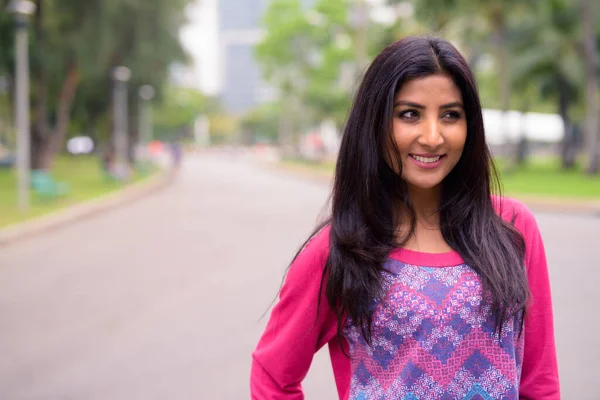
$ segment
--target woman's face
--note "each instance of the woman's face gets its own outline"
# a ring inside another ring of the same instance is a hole
[[[420,79],[412,80],[403,84],[395,97],[393,119],[393,135],[402,167],[402,177],[411,189],[428,189],[437,188],[443,180],[460,160],[467,136],[467,123],[460,90],[448,75],[433,75]],[[390,163],[395,172],[399,172],[398,164],[396,160]]]

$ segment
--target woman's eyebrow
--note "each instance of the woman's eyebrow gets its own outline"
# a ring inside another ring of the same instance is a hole
[[[394,107],[401,106],[406,106],[415,108],[419,109],[423,109],[427,108],[423,105],[416,103],[408,101],[400,100],[394,104]],[[459,108],[464,108],[463,104],[462,103],[457,101],[458,102],[453,102],[445,104],[440,106],[440,109]]]
[[[463,104],[460,102],[451,102],[453,103],[448,103],[439,107],[442,109],[453,108],[464,108]]]
[[[416,108],[421,109],[425,109],[426,107],[417,103],[410,102],[408,101],[400,100],[394,104],[394,107],[396,107],[401,105]]]

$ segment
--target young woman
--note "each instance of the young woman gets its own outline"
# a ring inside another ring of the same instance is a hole
[[[543,242],[533,214],[520,202],[491,195],[491,185],[497,180],[485,138],[481,106],[473,76],[464,58],[449,42],[436,38],[408,37],[384,49],[370,66],[356,96],[344,132],[336,168],[330,219],[315,232],[294,259],[265,331],[253,355],[251,390],[253,399],[303,399],[301,384],[310,366],[314,353],[327,343],[340,399],[560,399],[550,288]]]

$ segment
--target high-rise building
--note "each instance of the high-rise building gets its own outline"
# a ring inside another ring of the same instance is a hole
[[[270,0],[218,0],[221,81],[220,90],[222,102],[227,111],[237,114],[242,114],[259,104],[276,98],[276,90],[268,85],[263,79],[261,69],[254,57],[255,47],[261,40],[263,33],[260,22],[262,17],[268,6]],[[307,9],[313,5],[315,0],[300,0],[303,7]]]
[[[254,57],[254,47],[260,40],[262,33],[260,27],[260,19],[266,8],[268,0],[219,0],[219,30],[222,78],[221,99],[226,110],[235,114],[242,114],[257,105],[264,96],[266,89],[260,69]]]

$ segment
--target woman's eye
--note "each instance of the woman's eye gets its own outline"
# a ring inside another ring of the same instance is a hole
[[[411,120],[418,118],[418,115],[416,111],[412,110],[405,110],[407,111],[403,111],[399,114],[400,118]]]
[[[461,118],[461,114],[459,112],[455,111],[451,111],[446,113],[441,117],[445,120],[454,121],[455,121]]]

